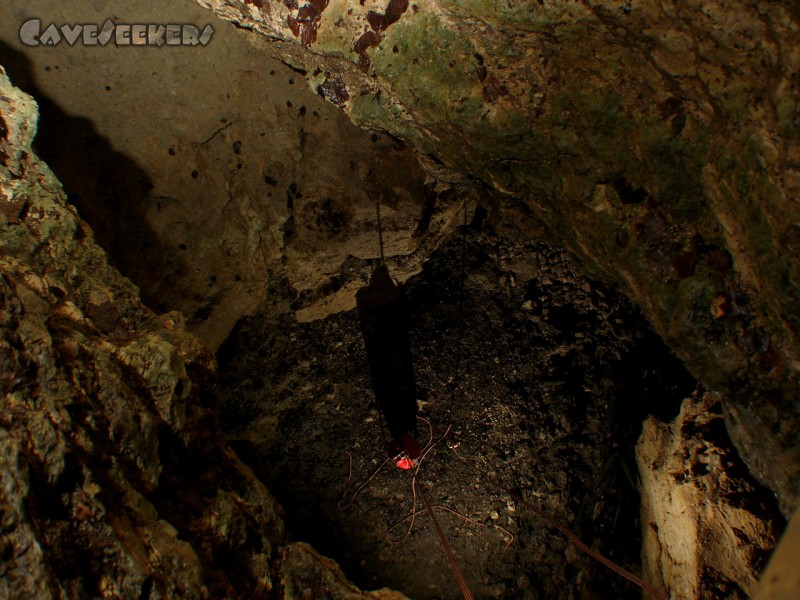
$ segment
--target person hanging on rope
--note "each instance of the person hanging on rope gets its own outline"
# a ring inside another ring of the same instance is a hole
[[[356,295],[357,307],[368,359],[376,402],[391,437],[386,443],[389,455],[400,469],[408,470],[412,468],[420,454],[420,447],[417,441],[417,412],[416,389],[408,326],[404,315],[402,289],[392,278],[385,263],[381,216],[381,204],[379,199],[376,203],[377,228],[379,248],[379,260],[368,285],[359,289]]]
[[[373,272],[369,284],[356,293],[357,307],[368,359],[376,402],[391,437],[387,444],[387,449],[397,466],[403,469],[410,469],[421,452],[417,439],[417,408],[415,379],[409,332],[403,309],[402,288],[394,282],[385,264],[380,263]]]

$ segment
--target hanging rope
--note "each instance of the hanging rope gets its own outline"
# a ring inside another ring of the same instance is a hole
[[[386,263],[381,210],[382,195],[375,200],[379,253],[379,261],[373,263],[373,271],[368,285],[359,289],[356,295],[357,306],[375,393],[378,416],[378,424],[387,450],[399,456],[404,449],[412,459],[417,457],[419,449],[415,439],[417,407],[412,355],[407,324],[403,311],[403,294],[402,285],[392,278]],[[397,467],[407,468],[404,462]]]
[[[432,506],[424,490],[424,486],[420,486],[419,493],[423,500],[427,511],[431,518],[437,535],[439,539],[463,596],[464,600],[475,600],[463,575],[463,573],[452,551],[437,519]]]
[[[382,233],[382,228],[380,206],[380,200],[377,200],[375,204],[376,208],[377,224],[379,247],[379,265],[384,264],[384,251]],[[376,403],[378,407],[378,419],[376,423],[384,442],[384,446],[388,446],[388,440],[387,435],[388,427],[384,420],[383,411],[379,400],[376,396]],[[383,466],[383,463],[364,484],[365,486]],[[351,469],[352,467],[352,457],[351,459]],[[351,501],[355,499],[355,494]],[[387,459],[384,464],[390,460]]]
[[[382,228],[380,206],[380,200],[376,201],[376,206],[377,222],[379,243],[380,259],[380,264],[384,264],[384,246],[382,232]]]

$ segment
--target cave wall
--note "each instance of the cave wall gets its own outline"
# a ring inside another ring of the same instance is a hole
[[[627,1],[453,2],[449,0],[322,0],[303,4],[290,0],[196,0],[221,17],[262,35],[271,51],[305,72],[307,84],[363,126],[383,129],[413,145],[429,173],[441,180],[481,186],[494,195],[493,221],[500,230],[526,237],[544,230],[548,238],[570,249],[589,272],[614,282],[640,306],[657,331],[703,383],[722,394],[727,429],[755,475],[777,493],[786,516],[797,506],[800,457],[798,446],[798,320],[800,152],[798,98],[798,9],[794,5],[774,2]]]
[[[272,274],[287,275],[297,296],[293,309],[305,320],[352,307],[352,297],[377,254],[374,199],[384,202],[387,251],[401,279],[417,271],[454,216],[460,195],[443,191],[449,186],[492,197],[494,226],[509,235],[545,237],[569,248],[593,274],[618,283],[700,380],[723,395],[728,429],[755,474],[778,494],[787,516],[798,498],[797,400],[798,152],[796,9],[774,3],[562,2],[494,4],[478,2],[316,2],[299,7],[290,2],[199,1],[246,31],[240,32],[215,21],[218,31],[209,47],[158,54],[61,46],[20,54],[17,25],[33,14],[55,22],[103,20],[110,3],[83,2],[64,7],[15,0],[0,7],[0,50],[16,81],[41,98],[47,126],[38,145],[64,181],[70,200],[89,221],[114,264],[138,285],[147,304],[162,311],[182,310],[190,329],[215,349],[240,315],[254,311],[271,293]],[[138,0],[115,8],[117,17],[127,21],[192,20],[202,24],[208,14],[190,2],[165,6]],[[390,137],[353,128],[337,106],[357,124],[388,132],[417,148],[416,159]],[[311,161],[306,147],[332,160]],[[155,114],[159,127],[142,127]],[[165,85],[141,85],[155,77]]]
[[[165,3],[156,0],[51,2],[14,0],[0,4],[0,59],[15,84],[36,97],[41,106],[42,131],[34,143],[38,152],[62,181],[70,201],[90,225],[115,266],[137,285],[146,304],[158,312],[181,310],[189,328],[215,350],[241,315],[251,313],[270,296],[273,280],[287,278],[297,296],[294,308],[302,320],[353,307],[355,291],[370,274],[369,262],[379,255],[375,202],[382,204],[385,249],[399,278],[404,279],[419,270],[429,248],[447,227],[456,198],[437,198],[436,185],[420,167],[412,152],[386,133],[363,131],[303,83],[303,75],[254,45],[230,24],[219,20],[189,0]],[[103,23],[110,16],[124,23],[189,23],[216,28],[210,42],[205,47],[91,47],[84,44],[26,47],[19,40],[19,26],[34,16],[47,24]],[[439,210],[420,228],[419,223],[435,201]]]
[[[669,423],[652,416],[646,420],[636,448],[636,456],[642,495],[642,561],[644,578],[660,589],[668,590],[677,598],[715,598],[743,599],[752,597],[759,577],[781,530],[773,500],[762,493],[733,447],[725,430],[718,394],[700,392],[684,400],[679,415]]]
[[[0,68],[0,328],[0,544],[0,597],[33,599],[64,598],[364,598],[401,600],[403,596],[386,590],[364,594],[347,581],[337,566],[302,544],[286,544],[281,509],[270,494],[223,440],[214,413],[212,388],[217,363],[204,343],[188,332],[181,312],[156,314],[141,303],[136,287],[111,266],[88,225],[79,217],[53,173],[30,147],[38,125],[35,100],[13,86]]]
[[[265,594],[277,581],[287,597],[319,593],[357,594],[332,564],[299,544],[284,547],[274,501],[216,435],[205,391],[214,374],[213,359],[187,328],[214,348],[239,316],[265,300],[273,269],[290,279],[301,319],[351,307],[353,294],[377,253],[374,198],[385,204],[387,251],[401,277],[414,273],[453,218],[460,196],[447,193],[447,185],[491,198],[493,225],[518,237],[545,236],[569,247],[588,270],[620,285],[699,378],[723,394],[727,426],[755,474],[776,491],[786,512],[796,503],[796,343],[797,215],[796,14],[791,7],[721,2],[648,5],[568,2],[495,6],[478,2],[311,2],[305,9],[288,2],[199,2],[254,34],[219,27],[219,54],[184,54],[156,64],[61,47],[19,56],[15,25],[38,5],[13,1],[2,6],[3,61],[11,57],[19,82],[40,94],[60,140],[74,143],[75,153],[59,157],[68,195],[30,149],[33,105],[3,80],[3,149],[3,347],[3,547],[9,568],[3,582],[11,596],[48,597],[96,585],[111,594],[212,595],[241,589]],[[112,261],[135,281],[159,315],[138,303],[136,288],[117,274],[73,206],[93,222]],[[388,135],[357,131],[338,110],[360,125],[387,131],[417,148],[416,158]],[[150,7],[140,20],[163,21],[171,8],[133,1],[128,7]],[[129,106],[160,116],[158,126],[145,132]],[[140,86],[150,68],[171,79],[172,86]],[[319,168],[303,148],[336,158]],[[71,19],[96,21],[102,1],[92,9]],[[85,555],[105,555],[97,567],[85,567]],[[420,230],[432,203],[436,206],[429,229]]]

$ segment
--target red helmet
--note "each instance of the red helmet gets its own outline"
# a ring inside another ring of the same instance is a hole
[[[413,435],[409,433],[404,433],[398,441],[393,439],[388,443],[387,450],[389,455],[394,461],[397,467],[403,470],[407,470],[412,469],[415,465],[415,459],[419,457],[421,452],[419,444]]]

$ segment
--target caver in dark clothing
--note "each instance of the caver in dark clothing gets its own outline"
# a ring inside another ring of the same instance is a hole
[[[412,459],[419,455],[419,447],[415,440],[417,411],[416,388],[408,327],[403,310],[402,290],[392,279],[385,265],[379,265],[373,273],[369,285],[361,288],[356,295],[358,311],[370,369],[375,397],[393,439],[388,452],[403,451]]]

